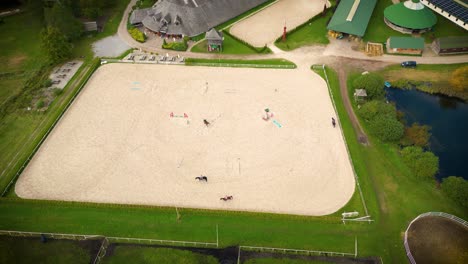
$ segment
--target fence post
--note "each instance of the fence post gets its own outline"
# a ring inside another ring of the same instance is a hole
[[[218,224],[216,224],[216,245],[218,249],[219,247],[219,239],[218,228]]]

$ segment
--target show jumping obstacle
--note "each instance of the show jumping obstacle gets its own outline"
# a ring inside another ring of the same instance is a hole
[[[184,115],[174,115],[174,114],[172,111],[170,114],[170,118],[188,118],[188,115],[185,113],[182,114]]]

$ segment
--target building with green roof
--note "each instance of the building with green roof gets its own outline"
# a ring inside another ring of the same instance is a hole
[[[407,54],[421,54],[424,49],[424,39],[420,37],[390,37],[387,41],[386,47],[388,53]]]
[[[332,31],[363,37],[367,28],[369,21],[375,7],[377,0],[341,0],[336,10],[327,27],[327,29]]]
[[[440,55],[457,54],[468,53],[468,36],[460,36],[456,37],[445,37],[436,39],[432,44],[432,48],[434,52]]]
[[[418,0],[410,0],[403,2],[389,6],[384,11],[384,19],[386,24],[393,29],[402,33],[410,34],[415,33],[422,33],[428,31],[430,31],[437,22],[436,16],[430,9],[425,6]]]

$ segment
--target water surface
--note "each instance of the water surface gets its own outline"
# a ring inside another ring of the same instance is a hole
[[[397,109],[405,113],[405,117],[409,125],[415,122],[433,127],[431,132],[430,149],[439,157],[440,163],[440,171],[437,177],[439,179],[450,176],[459,176],[468,180],[468,104],[460,100],[441,95],[433,95],[414,90],[387,89],[387,99],[396,103]]]

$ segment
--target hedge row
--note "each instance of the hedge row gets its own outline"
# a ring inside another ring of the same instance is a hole
[[[145,34],[136,28],[133,27],[133,28],[128,29],[128,31],[132,37],[132,38],[141,43],[145,42],[146,41],[146,37]]]

